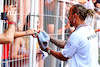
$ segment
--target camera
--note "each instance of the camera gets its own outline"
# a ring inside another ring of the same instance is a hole
[[[8,13],[5,12],[1,13],[1,19],[4,20],[8,20],[7,15],[7,14]]]
[[[2,12],[1,15],[1,19],[4,20],[8,20],[7,15],[7,13],[6,12]],[[3,23],[3,28],[6,29],[7,29],[8,25],[7,27],[7,23]]]

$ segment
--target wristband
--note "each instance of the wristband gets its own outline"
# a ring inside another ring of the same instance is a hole
[[[51,55],[51,51],[50,53],[51,48],[49,48],[47,52],[50,56]]]
[[[99,33],[100,29],[97,30]]]
[[[16,27],[16,23],[12,21],[13,22],[9,22],[8,25],[10,24],[14,24]]]
[[[5,20],[6,23],[9,23],[8,20]]]

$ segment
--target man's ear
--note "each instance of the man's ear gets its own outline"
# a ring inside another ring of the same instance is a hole
[[[74,15],[74,18],[77,18],[79,16],[76,12]]]

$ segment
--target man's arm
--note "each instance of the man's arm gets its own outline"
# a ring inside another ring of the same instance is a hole
[[[50,37],[50,41],[56,45],[57,46],[61,48],[65,48],[64,47],[67,43],[67,41],[57,39],[51,36]]]
[[[62,55],[61,52],[58,52],[51,50],[48,46],[44,51],[51,54],[48,55],[52,55],[56,58],[63,61],[67,61],[69,58],[67,56],[67,58]]]
[[[67,61],[68,59],[69,58],[65,58],[61,53],[62,52],[58,52],[51,50],[50,49],[51,54],[56,58],[63,61]]]

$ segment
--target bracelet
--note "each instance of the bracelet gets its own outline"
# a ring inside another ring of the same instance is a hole
[[[16,27],[16,23],[12,21],[13,22],[9,22],[8,25],[10,24],[14,24]]]
[[[26,33],[26,35],[28,35],[27,31],[25,31]]]
[[[51,51],[50,53],[51,48],[49,48],[47,52],[50,56],[51,55]]]
[[[50,47],[47,51],[47,47],[46,49],[42,50],[48,53],[50,55],[51,55],[51,51],[50,53],[51,48]],[[41,49],[41,46],[40,47]]]

